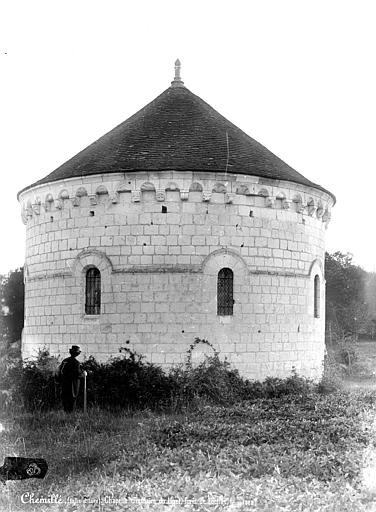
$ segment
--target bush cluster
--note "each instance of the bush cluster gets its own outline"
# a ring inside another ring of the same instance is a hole
[[[24,407],[28,410],[46,410],[54,408],[60,400],[60,390],[58,381],[56,377],[58,365],[58,361],[56,357],[50,355],[47,350],[40,350],[35,360],[21,362],[21,359],[14,359],[9,361],[1,375],[0,380],[0,390],[6,390],[7,402],[0,405],[18,407]]]
[[[306,378],[298,375],[297,371],[294,368],[290,376],[286,378],[268,377],[263,382],[255,381],[245,381],[245,387],[243,395],[244,398],[279,398],[288,395],[296,395],[305,396],[311,393],[316,388],[313,382]]]
[[[156,365],[145,361],[142,355],[125,348],[120,348],[122,355],[111,359],[105,363],[100,363],[92,356],[81,365],[87,373],[87,396],[88,404],[104,407],[119,408],[141,408],[167,405],[174,385],[169,375],[164,373],[162,369]]]
[[[179,410],[183,408],[200,404],[211,404],[226,405],[253,398],[276,398],[290,394],[306,395],[313,391],[313,384],[309,380],[299,376],[295,371],[287,379],[267,378],[264,382],[250,381],[242,378],[237,370],[231,368],[229,363],[220,359],[219,354],[213,350],[213,354],[196,366],[192,364],[192,351],[200,342],[209,345],[208,341],[197,338],[188,351],[186,364],[172,368],[167,374],[157,365],[144,361],[144,357],[126,348],[120,348],[120,355],[102,364],[91,357],[80,365],[87,373],[87,403],[105,408],[117,409],[122,408],[141,409],[146,408]],[[49,355],[47,349],[39,352],[37,359],[23,363],[19,362],[8,368],[0,379],[0,390],[5,388],[12,398],[12,405],[19,405],[28,410],[46,410],[60,407],[60,386],[58,378],[58,359]]]

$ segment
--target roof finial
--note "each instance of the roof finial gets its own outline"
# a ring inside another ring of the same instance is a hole
[[[178,58],[175,62],[175,75],[174,79],[171,83],[171,85],[175,87],[184,86],[184,82],[181,79],[180,73],[181,69],[181,63],[179,59]]]
[[[181,69],[181,63],[179,59],[178,58],[175,62],[175,75],[174,80],[177,81],[181,81],[180,73]]]

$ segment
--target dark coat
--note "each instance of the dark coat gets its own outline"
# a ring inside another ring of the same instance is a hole
[[[73,411],[80,387],[80,379],[83,374],[80,364],[75,357],[71,356],[63,360],[59,368],[59,378],[62,390],[62,398],[64,410],[71,412]]]

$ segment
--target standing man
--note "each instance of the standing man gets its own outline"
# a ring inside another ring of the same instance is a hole
[[[64,411],[69,412],[73,412],[80,387],[80,379],[83,375],[80,364],[76,358],[81,352],[79,346],[73,345],[69,351],[71,356],[63,360],[59,368],[59,376],[62,388],[62,399]]]

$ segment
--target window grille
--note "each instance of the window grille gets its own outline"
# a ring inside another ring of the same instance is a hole
[[[218,272],[217,289],[217,315],[222,316],[226,316],[233,315],[233,306],[234,302],[233,297],[233,273],[231,269],[227,268],[223,268]]]
[[[96,315],[100,314],[101,296],[101,278],[100,271],[96,268],[90,268],[86,273],[86,282],[85,305],[85,314],[90,315]]]
[[[319,275],[316,275],[314,279],[314,317],[319,319],[320,315],[320,280]]]

